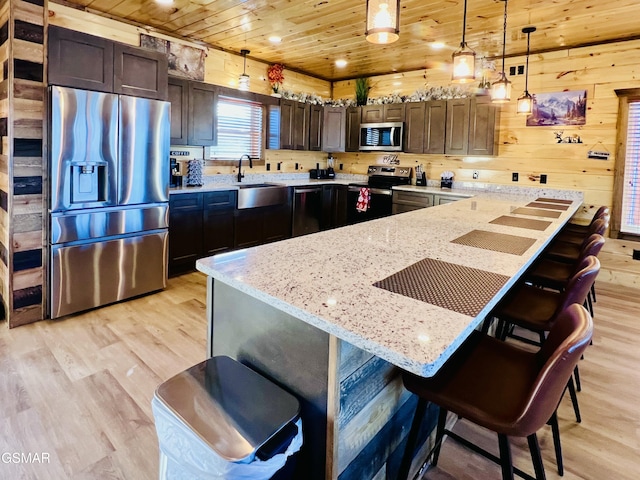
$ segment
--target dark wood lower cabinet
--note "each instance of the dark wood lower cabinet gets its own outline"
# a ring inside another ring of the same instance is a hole
[[[265,207],[242,210],[236,210],[235,217],[235,248],[246,248],[285,239],[291,237],[291,204]]]
[[[170,196],[169,231],[169,275],[175,275],[195,270],[196,259],[221,253],[236,248],[246,248],[290,238],[292,233],[292,211],[291,194],[286,204],[264,207],[237,210],[236,190],[175,194]],[[323,195],[322,230],[343,226],[347,224],[347,195],[348,187],[344,185],[323,185]]]
[[[234,213],[236,202],[236,191],[221,191],[217,192],[203,193],[203,256],[211,256],[234,248]]]
[[[173,275],[193,270],[195,266],[195,261],[202,256],[203,215],[202,204],[202,194],[181,194],[171,196],[169,204],[169,274]]]

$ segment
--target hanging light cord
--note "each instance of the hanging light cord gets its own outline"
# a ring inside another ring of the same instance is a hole
[[[504,13],[504,17],[503,38],[503,45],[502,66],[502,73],[504,77],[505,75],[505,60],[506,40],[507,18],[507,6],[508,0],[504,0],[505,4]]]
[[[463,26],[462,39],[461,46],[463,49],[466,43],[465,40],[466,25],[467,7],[467,0],[464,1],[463,20]]]
[[[530,43],[530,33],[532,32],[527,32],[527,53],[526,60],[525,81],[525,92],[528,93],[528,67],[529,63]]]

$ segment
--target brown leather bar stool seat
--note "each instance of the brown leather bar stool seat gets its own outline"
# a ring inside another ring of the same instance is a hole
[[[562,262],[548,258],[543,258],[535,264],[525,275],[525,281],[531,283],[536,286],[553,289],[559,291],[564,290],[569,280],[576,272],[578,266],[583,259],[591,255],[597,257],[605,242],[604,236],[594,233],[589,238],[587,243],[581,251],[577,261],[572,263]]]
[[[586,225],[571,223],[566,224],[562,229],[562,233],[575,233],[585,235],[587,235],[592,223],[596,220],[602,218],[610,214],[609,208],[605,206],[600,206],[592,218],[590,224]]]
[[[536,432],[549,422],[557,422],[556,410],[575,365],[591,339],[593,327],[589,314],[582,306],[573,304],[559,314],[544,345],[535,353],[475,331],[470,337],[433,378],[424,378],[405,372],[402,377],[406,389],[420,397],[409,435],[398,478],[404,480],[408,475],[418,433],[427,402],[432,402],[440,406],[435,447],[431,464],[436,466],[444,433],[501,465],[503,479],[512,479],[514,472],[525,478],[533,478],[519,469],[512,466],[508,436],[527,437],[537,480],[544,479],[545,475]],[[448,411],[499,434],[500,459],[444,428]]]
[[[558,234],[553,243],[560,242],[565,242],[580,245],[582,244],[585,238],[595,233],[602,235],[604,235],[609,224],[610,218],[608,214],[606,214],[595,220],[590,224],[585,232],[566,231],[562,231]]]
[[[575,263],[579,258],[582,251],[590,240],[590,234],[582,238],[581,243],[575,243],[560,241],[555,241],[542,253],[542,258],[547,258],[567,263]],[[608,225],[605,219],[599,219],[594,222],[592,233],[596,233],[603,235]]]

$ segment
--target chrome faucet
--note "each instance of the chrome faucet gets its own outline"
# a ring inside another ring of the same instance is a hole
[[[244,177],[244,174],[242,174],[242,169],[241,171],[243,157],[244,158],[248,158],[250,168],[252,168],[252,159],[249,154],[245,154],[240,157],[238,167],[238,173],[237,178],[238,182],[241,182]]]

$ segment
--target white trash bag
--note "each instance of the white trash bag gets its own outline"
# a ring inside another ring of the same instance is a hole
[[[255,457],[235,462],[231,462],[221,457],[198,437],[195,433],[176,417],[158,400],[154,397],[152,401],[152,406],[159,443],[160,453],[159,480],[267,480],[274,476],[286,463],[290,456],[300,450],[303,442],[302,428],[300,418],[296,423],[298,431],[285,452],[278,454],[267,460],[263,461]]]

